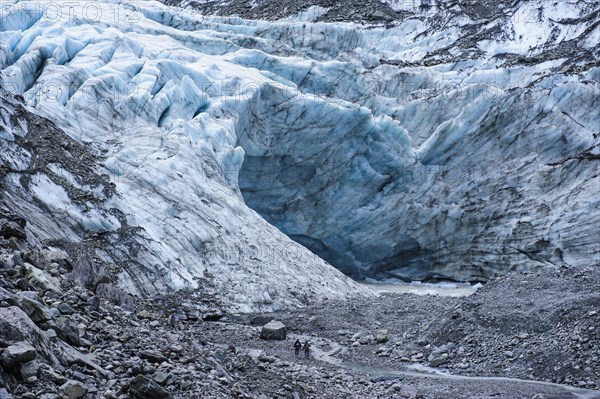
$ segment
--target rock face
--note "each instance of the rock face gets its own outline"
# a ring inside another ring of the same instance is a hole
[[[287,327],[283,323],[279,321],[273,320],[262,327],[260,335],[260,339],[271,340],[284,340],[287,335]]]

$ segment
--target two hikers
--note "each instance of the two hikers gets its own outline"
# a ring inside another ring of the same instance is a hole
[[[303,348],[304,352],[305,358],[308,359],[310,354],[310,345],[307,339],[304,344],[303,346],[299,339],[297,339],[294,344],[295,356],[299,356],[300,349]]]

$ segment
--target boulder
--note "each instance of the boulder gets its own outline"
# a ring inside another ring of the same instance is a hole
[[[165,399],[170,397],[170,393],[151,379],[142,375],[138,375],[131,381],[129,390],[131,395],[136,398],[141,399]]]
[[[41,270],[45,269],[48,263],[44,256],[43,256],[39,250],[35,249],[30,249],[32,250],[25,251],[20,254],[25,264],[29,264],[34,266]]]
[[[351,337],[351,341],[359,341],[365,334],[362,332],[357,332]]]
[[[60,303],[57,307],[58,311],[63,315],[71,315],[75,313],[75,310],[65,303]]]
[[[33,322],[38,323],[44,322],[50,320],[52,317],[52,313],[49,308],[37,300],[31,298],[25,295],[28,293],[20,292],[17,295],[17,299],[19,306],[27,315]]]
[[[389,338],[388,330],[386,329],[382,329],[378,331],[375,339],[377,343],[384,343],[388,342]]]
[[[27,362],[31,361],[35,359],[37,355],[37,350],[32,346],[25,342],[23,342],[18,344],[9,346],[4,350],[2,354],[1,361],[3,366],[10,369]]]
[[[5,269],[12,268],[14,265],[12,256],[7,254],[0,254],[0,269]]]
[[[58,337],[64,341],[76,346],[81,346],[81,338],[79,334],[79,329],[77,323],[66,316],[60,316],[56,321],[56,330]]]
[[[441,355],[433,358],[429,360],[429,366],[432,367],[437,367],[444,364],[448,362],[448,355],[444,353],[444,354]]]
[[[93,261],[93,259],[88,255],[86,254],[79,257],[73,266],[72,277],[79,284],[87,288],[94,289],[101,283],[105,283],[109,281],[109,277],[105,269],[100,265]]]
[[[171,378],[171,374],[163,372],[156,372],[152,377],[152,379],[156,382],[161,385],[165,385],[167,381]]]
[[[5,302],[9,304],[11,306],[16,306],[18,305],[16,297],[13,294],[1,287],[0,288],[0,302],[4,301]]]
[[[283,323],[279,321],[273,320],[263,326],[260,335],[260,339],[271,340],[284,340],[287,335],[287,327]]]
[[[63,250],[58,249],[54,248],[55,249],[45,249],[40,251],[41,255],[42,255],[46,262],[53,263],[63,264],[69,261],[69,257],[68,253]]]
[[[59,387],[63,399],[77,399],[81,398],[85,396],[87,392],[87,387],[82,383],[78,381],[73,380],[69,380]]]
[[[38,353],[51,360],[55,360],[49,349],[51,343],[42,330],[39,329],[20,308],[13,306],[12,307],[0,308],[0,342],[15,343],[25,341],[37,349]]]
[[[416,399],[418,394],[417,390],[414,386],[410,385],[403,385],[399,391],[398,395],[400,398],[407,399]]]
[[[77,364],[77,365],[92,369],[99,373],[101,375],[105,377],[109,376],[109,372],[98,365],[96,358],[91,354],[84,354],[80,352],[62,340],[58,340],[56,343],[56,347],[62,359],[66,364],[71,365]]]
[[[159,352],[154,350],[141,350],[139,354],[140,358],[148,360],[151,362],[156,363],[161,363],[167,360],[167,358]]]
[[[97,311],[100,310],[101,302],[99,297],[97,296],[92,296],[87,299],[87,305],[91,307],[92,309]]]
[[[0,236],[1,236],[7,239],[14,237],[18,239],[26,239],[25,224],[24,218],[21,223],[20,219],[19,221],[3,220],[0,224]]]
[[[273,316],[264,315],[260,315],[252,318],[249,322],[251,326],[261,326],[266,324],[273,320]]]
[[[437,358],[443,355],[443,354],[447,354],[451,352],[455,347],[456,346],[452,343],[448,343],[448,344],[443,345],[433,350],[429,356],[428,359],[430,361],[435,358]]]
[[[107,300],[113,304],[127,310],[134,310],[135,304],[133,297],[126,292],[121,289],[110,284],[104,283],[100,283],[96,288],[96,295]]]
[[[375,339],[376,338],[372,335],[371,334],[363,336],[358,340],[359,343],[363,345],[367,345],[374,341]]]
[[[33,287],[37,288],[42,291],[51,290],[58,293],[62,293],[61,287],[60,280],[44,270],[42,270],[28,263],[23,263],[26,270],[26,277],[29,282]]]
[[[217,321],[223,318],[224,317],[224,313],[220,310],[216,309],[218,310],[212,310],[203,315],[202,318],[205,321]]]
[[[34,360],[33,360],[26,363],[22,364],[20,370],[21,376],[23,380],[26,380],[31,377],[38,377],[40,371],[41,365],[38,361]]]

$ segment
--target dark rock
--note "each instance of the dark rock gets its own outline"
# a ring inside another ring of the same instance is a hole
[[[441,354],[443,355],[432,358],[429,361],[429,366],[432,367],[437,367],[441,365],[445,364],[448,362],[448,358],[447,354]]]
[[[20,371],[22,379],[26,380],[30,377],[38,377],[40,371],[41,365],[38,361],[34,360],[33,360],[26,363],[22,364]]]
[[[2,355],[1,360],[3,366],[10,369],[16,366],[30,361],[35,359],[37,355],[37,350],[32,346],[25,342],[23,342],[18,344],[7,347],[4,351]]]
[[[23,261],[28,263],[40,269],[44,269],[48,264],[47,260],[46,260],[39,250],[30,250],[22,253],[22,257]]]
[[[9,269],[13,267],[14,267],[13,256],[7,256],[5,257],[0,257],[0,269]]]
[[[5,302],[11,306],[16,306],[18,305],[16,297],[11,293],[3,288],[0,287],[0,301],[4,301]]]
[[[59,388],[62,395],[63,399],[77,399],[81,398],[85,396],[88,390],[86,386],[82,383],[74,380],[70,380],[65,383]]]
[[[48,308],[40,302],[22,294],[25,294],[20,292],[17,300],[21,309],[27,314],[32,321],[39,323],[52,319],[52,314]]]
[[[66,343],[60,340],[57,341],[58,350],[60,351],[61,357],[68,365],[76,364],[96,371],[101,375],[106,377],[110,374],[97,364],[95,358],[91,355],[87,355],[80,352]]]
[[[176,327],[178,323],[187,319],[186,315],[180,312],[178,312],[171,314],[169,317],[169,325],[172,327]]]
[[[102,283],[97,286],[96,290],[96,294],[98,297],[106,299],[113,304],[121,307],[128,310],[134,310],[135,304],[133,297],[121,289],[110,284]]]
[[[16,281],[16,285],[19,289],[24,290],[28,290],[30,285],[28,280],[24,278],[21,278]]]
[[[170,397],[169,391],[167,391],[151,379],[141,375],[138,375],[131,381],[129,391],[132,396],[139,399],[165,399]]]
[[[58,311],[63,315],[71,315],[75,313],[75,310],[65,303],[62,303],[57,306]]]
[[[19,342],[26,341],[37,349],[38,352],[48,358],[52,358],[50,351],[50,342],[43,332],[33,323],[21,309],[14,307],[0,308],[0,342]]]
[[[100,309],[101,302],[99,297],[95,296],[93,296],[87,299],[87,304],[93,309],[97,311]]]
[[[161,363],[167,360],[168,359],[159,352],[154,350],[143,350],[139,352],[139,356],[143,359],[149,360],[150,361],[154,363]]]
[[[67,342],[73,345],[77,346],[81,346],[81,341],[80,337],[77,323],[68,318],[64,316],[60,316],[56,321],[57,333],[58,337]]]
[[[401,377],[396,375],[391,374],[389,375],[384,375],[376,376],[371,378],[370,381],[374,383],[391,381],[395,381],[403,379]]]
[[[25,223],[19,223],[15,221],[4,221],[0,223],[0,236],[1,236],[7,239],[14,237],[18,239],[26,239]]]
[[[404,385],[397,391],[399,391],[398,395],[400,398],[407,399],[415,399],[418,397],[418,393],[417,389],[413,386],[409,385]]]
[[[285,340],[287,333],[287,328],[283,323],[279,321],[273,320],[262,327],[260,335],[260,339],[271,340]]]
[[[91,377],[87,375],[76,370],[73,370],[71,375],[72,379],[79,381],[84,383],[91,378]]]
[[[204,315],[202,318],[205,321],[217,321],[223,318],[225,316],[224,315],[221,311],[215,310]]]
[[[87,255],[82,255],[77,260],[74,265],[72,273],[72,277],[76,282],[85,287],[90,289],[94,289],[101,283],[105,283],[109,281],[109,277],[105,269],[100,265],[93,261],[91,257]]]
[[[171,378],[171,374],[163,372],[156,372],[152,377],[152,379],[156,382],[161,385],[163,385]]]
[[[375,338],[376,342],[379,343],[384,343],[388,342],[389,338],[388,330],[386,329],[383,329],[379,330]]]
[[[253,326],[261,326],[266,324],[273,320],[273,316],[259,315],[261,316],[256,316],[251,319],[249,323]]]
[[[12,258],[13,267],[14,266],[16,266],[23,265],[23,261],[20,254],[15,254]]]

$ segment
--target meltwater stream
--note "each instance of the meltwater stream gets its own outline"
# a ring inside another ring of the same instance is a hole
[[[508,389],[514,384],[534,389],[538,388],[542,391],[550,390],[559,396],[551,396],[563,399],[600,399],[600,392],[550,382],[504,377],[470,376],[457,375],[442,371],[415,363],[403,363],[404,367],[396,368],[381,367],[359,364],[342,360],[337,357],[346,349],[334,341],[320,337],[290,334],[290,340],[300,339],[301,341],[310,340],[312,344],[312,354],[315,359],[343,369],[349,370],[375,378],[394,380],[405,377],[419,380],[423,379],[450,382],[476,383],[485,386],[491,386],[500,391]],[[325,351],[319,348],[329,348]],[[257,351],[257,355],[261,352]]]

